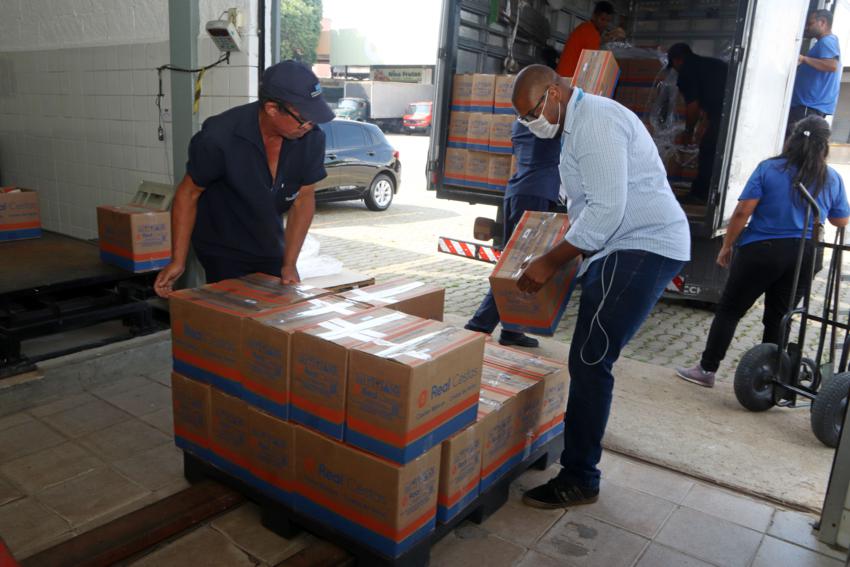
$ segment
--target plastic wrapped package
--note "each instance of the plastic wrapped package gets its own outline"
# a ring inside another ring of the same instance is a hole
[[[320,255],[320,243],[316,238],[309,234],[305,238],[297,263],[297,269],[299,274],[302,279],[306,278],[321,277],[333,275],[340,273],[343,268],[343,263],[339,260],[333,257]]]

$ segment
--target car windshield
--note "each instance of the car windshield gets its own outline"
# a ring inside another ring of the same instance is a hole
[[[352,109],[352,110],[357,108],[357,101],[350,99],[343,99],[339,101],[338,108],[343,109]]]
[[[430,110],[430,105],[426,104],[410,104],[407,110],[407,114],[428,114]]]

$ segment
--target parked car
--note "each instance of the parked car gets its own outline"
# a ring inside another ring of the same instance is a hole
[[[316,194],[316,202],[327,202],[363,199],[369,210],[382,211],[389,207],[400,186],[401,174],[401,165],[398,152],[390,144],[380,129],[372,124],[342,119],[336,119],[331,122],[319,125],[326,135],[325,167],[329,176],[318,184]]]
[[[432,119],[432,102],[427,101],[411,103],[408,108],[403,117],[403,128],[405,132],[423,132],[430,134]]]

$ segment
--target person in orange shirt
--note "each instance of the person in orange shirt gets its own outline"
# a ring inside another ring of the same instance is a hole
[[[607,33],[603,34],[613,20],[614,14],[614,7],[610,2],[601,1],[596,3],[590,20],[576,27],[567,40],[560,58],[556,71],[563,77],[572,77],[576,68],[581,53],[583,49],[599,50],[604,38],[606,42],[614,39],[621,39],[625,37],[625,32],[619,27]]]

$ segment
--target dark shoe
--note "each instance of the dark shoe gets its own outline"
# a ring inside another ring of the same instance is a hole
[[[581,488],[577,485],[561,480],[556,477],[546,483],[525,492],[522,499],[524,504],[537,508],[548,509],[566,508],[594,503],[598,500],[598,489]]]
[[[676,368],[676,375],[686,381],[708,388],[712,388],[715,383],[715,372],[705,371],[698,362],[694,367],[688,368]]]
[[[464,327],[465,330],[469,330],[470,331],[483,333],[488,335],[492,333],[492,331],[487,331],[480,328],[478,328],[467,323]]]
[[[539,340],[527,336],[521,333],[507,333],[503,331],[500,336],[499,343],[504,346],[516,346],[528,348],[535,348],[539,346]]]

